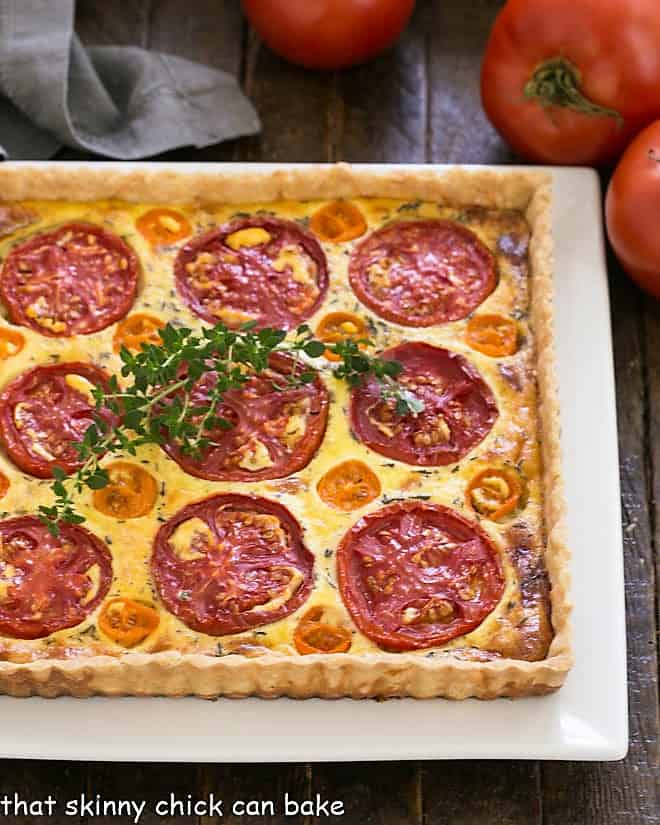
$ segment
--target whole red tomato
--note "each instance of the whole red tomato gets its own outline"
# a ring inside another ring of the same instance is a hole
[[[518,153],[534,161],[547,163],[596,165],[616,157],[639,129],[660,116],[660,0],[509,0],[494,23],[483,62],[481,84],[483,105],[492,123]]]
[[[415,0],[242,0],[242,8],[252,26],[271,49],[291,62],[313,69],[336,69],[358,64],[372,57],[393,44],[399,36],[409,19],[415,5]]]
[[[637,136],[624,153],[616,169],[609,186],[606,199],[606,219],[609,238],[620,262],[634,281],[648,292],[660,300],[660,121],[656,121]]]

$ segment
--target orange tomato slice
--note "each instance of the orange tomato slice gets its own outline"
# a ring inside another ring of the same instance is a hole
[[[340,311],[330,313],[322,318],[317,328],[316,335],[319,340],[325,343],[335,343],[347,340],[359,341],[368,337],[368,330],[366,322],[354,313]],[[327,349],[324,354],[327,359],[334,361],[340,361],[340,356]]]
[[[297,650],[302,655],[323,653],[328,654],[344,653],[348,651],[351,645],[352,637],[350,630],[342,626],[323,621],[324,607],[312,607],[303,617],[298,624],[294,633],[294,643]]]
[[[501,468],[486,468],[472,478],[467,488],[466,495],[468,504],[477,512],[493,521],[497,521],[517,508],[520,503],[523,490],[521,481],[517,473],[513,469]]]
[[[491,357],[499,357],[515,354],[518,348],[518,326],[514,320],[498,314],[484,314],[473,316],[467,324],[466,339],[470,347]]]
[[[191,234],[192,229],[188,220],[178,211],[166,208],[158,208],[147,211],[136,220],[137,230],[154,246],[168,245],[181,240]]]
[[[338,200],[327,204],[319,209],[311,216],[310,225],[311,230],[322,240],[335,243],[347,242],[364,234],[367,228],[367,223],[361,211],[353,204],[346,201]]]
[[[128,648],[134,647],[142,642],[158,628],[160,621],[158,613],[154,608],[137,601],[125,598],[115,598],[108,601],[103,608],[98,620],[98,625],[101,631],[114,642]]]
[[[357,460],[347,460],[330,469],[319,481],[317,487],[318,494],[325,503],[331,506],[348,512],[364,506],[376,498],[381,493],[381,487],[378,477],[366,464]]]
[[[93,492],[93,504],[95,508],[106,515],[119,519],[136,518],[147,514],[153,507],[157,498],[158,488],[157,483],[153,476],[141,467],[126,461],[116,461],[105,468],[110,478],[110,483],[104,487]]]
[[[7,493],[9,489],[10,485],[10,481],[8,477],[4,473],[0,472],[0,499],[2,499]]]
[[[19,332],[9,328],[2,328],[0,331],[0,359],[6,359],[18,354],[22,350],[25,343],[25,337]]]
[[[118,324],[113,340],[113,349],[118,353],[123,345],[131,351],[138,352],[144,343],[158,345],[162,343],[159,332],[165,325],[160,319],[145,313],[138,313],[127,317]]]

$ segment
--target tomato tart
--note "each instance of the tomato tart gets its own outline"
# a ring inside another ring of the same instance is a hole
[[[566,547],[552,322],[551,179],[535,170],[409,169],[336,166],[237,170],[136,167],[108,174],[101,166],[0,167],[0,555],[0,691],[15,695],[140,695],[496,698],[545,694],[560,687],[571,665],[569,555]],[[131,420],[120,404],[131,360],[185,328],[207,335],[218,323],[227,331],[276,329],[286,343],[308,328],[318,340],[313,354],[278,353],[217,397],[218,373],[184,363],[176,377],[187,396],[159,395],[155,410],[187,417],[190,432],[213,413],[213,427],[194,453],[159,428],[136,447],[98,452],[103,475],[75,493],[76,516],[54,535],[38,514],[57,497],[62,479],[85,465],[81,446],[93,426],[106,433]],[[343,381],[337,346],[344,341],[355,359],[375,353],[393,372]]]

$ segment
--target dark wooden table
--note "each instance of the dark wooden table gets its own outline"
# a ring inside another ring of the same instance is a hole
[[[301,798],[317,792],[345,802],[346,814],[334,820],[351,825],[645,825],[659,822],[657,740],[658,731],[657,554],[660,541],[660,305],[638,292],[611,260],[611,286],[618,397],[629,656],[631,746],[629,756],[620,763],[516,762],[504,761],[302,765],[174,765],[92,764],[11,761],[0,763],[0,793],[16,791],[27,798],[72,797],[83,791],[114,797],[156,800],[165,792],[200,796],[211,791],[228,798],[279,798],[285,790]],[[79,28],[90,41],[134,43],[210,63],[237,74],[262,116],[263,134],[201,151],[176,150],[158,159],[181,161],[402,161],[506,163],[516,160],[488,124],[480,108],[478,85],[480,56],[492,21],[502,3],[498,0],[422,0],[406,34],[393,52],[362,68],[339,74],[311,74],[290,66],[269,53],[245,27],[235,0],[154,0],[150,3],[110,4],[102,16],[81,2]],[[312,822],[310,818],[252,817],[258,823]],[[140,822],[192,822],[182,817],[162,820],[149,813]],[[67,823],[77,820],[58,817],[47,821]],[[62,159],[83,157],[65,150]],[[93,823],[131,820],[94,819]],[[241,821],[225,814],[225,823]],[[22,818],[11,822],[44,821]],[[178,8],[179,21],[171,25]]]

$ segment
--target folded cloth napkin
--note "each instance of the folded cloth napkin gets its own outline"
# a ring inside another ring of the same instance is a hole
[[[191,145],[199,148],[260,130],[258,116],[231,74],[170,55],[127,46],[84,46],[74,30],[74,0],[0,0],[0,156],[12,159],[42,159],[51,157],[62,144],[115,158],[132,159],[153,155],[177,147]]]

